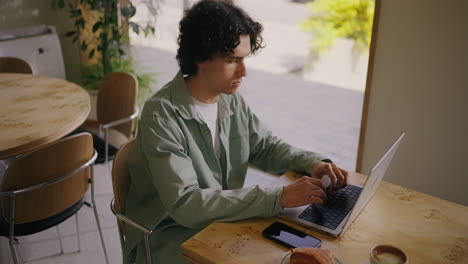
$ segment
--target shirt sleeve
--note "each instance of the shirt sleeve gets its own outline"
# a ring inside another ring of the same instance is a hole
[[[318,153],[304,150],[295,147],[287,143],[283,140],[273,135],[270,130],[266,128],[255,114],[251,110],[241,97],[240,97],[243,103],[244,110],[249,121],[248,126],[250,137],[250,148],[251,152],[249,158],[249,162],[260,169],[270,173],[281,174],[290,170],[298,171],[306,173],[310,173],[310,169],[318,162],[324,160],[330,160]]]
[[[199,187],[196,173],[193,167],[191,158],[186,153],[184,147],[184,137],[182,131],[173,122],[153,116],[152,118],[142,118],[140,125],[140,134],[142,138],[145,165],[148,169],[163,206],[167,209],[169,216],[181,225],[191,228],[202,228],[216,221],[233,221],[258,216],[263,217],[272,216],[280,212],[281,187],[264,188],[257,186],[233,190],[223,190],[212,188],[203,189]]]

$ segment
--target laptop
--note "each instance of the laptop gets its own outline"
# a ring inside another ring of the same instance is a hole
[[[278,216],[284,219],[324,233],[336,237],[342,235],[353,222],[374,195],[384,176],[399,146],[405,135],[404,132],[372,169],[363,186],[350,184],[343,188],[328,195],[327,199],[323,205],[314,204],[293,208],[284,209]]]

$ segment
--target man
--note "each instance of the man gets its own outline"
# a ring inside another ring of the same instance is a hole
[[[330,188],[340,188],[346,184],[346,172],[316,153],[304,151],[293,147],[271,134],[250,109],[240,95],[236,93],[246,75],[245,58],[262,48],[262,25],[252,20],[241,8],[224,1],[202,0],[195,4],[185,15],[180,24],[179,46],[177,58],[181,69],[175,78],[148,100],[143,109],[135,148],[129,163],[131,178],[126,208],[126,214],[145,226],[154,230],[151,239],[151,249],[154,263],[187,263],[181,255],[180,244],[211,223],[217,221],[232,221],[253,217],[265,217],[274,216],[284,208],[295,207],[313,203],[322,203],[326,196],[325,189],[320,179],[325,174],[329,175],[332,183]],[[312,174],[283,187],[268,188],[257,186],[242,188],[249,163],[267,172],[279,174],[291,170]],[[141,233],[126,227],[125,260],[129,262],[145,263],[145,251]]]

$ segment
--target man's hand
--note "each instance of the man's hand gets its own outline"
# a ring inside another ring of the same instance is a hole
[[[336,164],[324,162],[320,161],[312,167],[310,176],[315,179],[322,179],[323,176],[328,175],[330,179],[331,183],[328,189],[331,191],[340,189],[346,186],[347,183],[348,173],[347,171],[336,166]]]
[[[289,208],[301,206],[309,204],[316,203],[322,204],[326,196],[325,189],[323,185],[321,180],[313,178],[307,176],[303,176],[283,188],[280,204],[283,208]]]

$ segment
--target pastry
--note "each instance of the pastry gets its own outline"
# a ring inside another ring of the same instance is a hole
[[[333,259],[332,254],[329,249],[313,248],[296,248],[291,250],[290,264],[335,264],[334,257]]]

